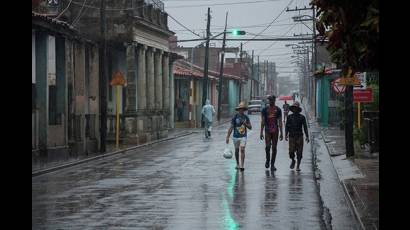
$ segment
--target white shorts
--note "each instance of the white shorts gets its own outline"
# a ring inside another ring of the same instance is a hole
[[[233,137],[233,142],[236,150],[237,149],[240,147],[244,147],[246,146],[247,138],[248,137],[243,137],[237,138]]]

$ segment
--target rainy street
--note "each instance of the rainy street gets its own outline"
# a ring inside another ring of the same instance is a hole
[[[355,1],[354,5],[341,1],[311,0],[234,0],[130,0],[114,1],[32,0],[32,121],[31,125],[32,193],[32,229],[96,229],[257,230],[261,229],[290,230],[346,230],[379,229],[379,59],[379,5],[377,0]],[[283,140],[278,140],[276,161],[273,167],[266,168],[265,140],[260,138],[262,109],[274,103],[282,110],[263,110],[263,116],[268,128],[277,131],[277,122],[283,122]],[[237,169],[233,136],[243,138],[249,120],[233,116],[244,112],[248,115],[252,128],[247,133],[244,165]],[[284,115],[289,113],[289,137],[293,137],[291,149],[299,149],[303,143],[303,157],[299,167],[289,157],[289,143],[285,137]],[[231,123],[234,129],[227,145],[226,139]],[[303,140],[299,139],[301,130],[305,130]],[[229,147],[234,157],[226,156]]]
[[[295,229],[323,229],[320,198],[314,179],[310,149],[310,144],[305,144],[300,173],[289,169],[288,142],[282,141],[278,142],[278,152],[276,162],[277,171],[273,173],[264,167],[265,160],[264,143],[259,140],[260,122],[260,114],[250,115],[253,128],[248,134],[248,142],[246,147],[245,172],[235,171],[235,159],[223,159],[224,142],[229,124],[227,123],[213,129],[211,140],[205,138],[202,132],[112,157],[32,178],[32,229],[137,229]]]

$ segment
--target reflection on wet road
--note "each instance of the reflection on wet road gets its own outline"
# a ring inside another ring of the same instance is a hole
[[[275,174],[264,169],[265,160],[264,143],[259,140],[260,115],[250,115],[254,130],[250,130],[246,149],[245,172],[235,171],[235,159],[227,160],[222,157],[228,124],[214,129],[210,140],[205,139],[201,133],[147,147],[119,156],[90,163],[50,174],[43,175],[32,179],[32,229],[318,229],[322,228],[320,203],[313,176],[309,143],[305,145],[304,153],[300,173],[289,169],[288,142],[279,142]]]

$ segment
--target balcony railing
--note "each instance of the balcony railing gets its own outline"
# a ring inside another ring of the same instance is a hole
[[[164,11],[164,3],[162,1],[158,0],[146,0],[144,1],[148,4],[152,4],[154,8],[159,9],[162,11]]]

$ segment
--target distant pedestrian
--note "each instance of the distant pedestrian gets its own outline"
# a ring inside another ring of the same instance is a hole
[[[243,113],[248,109],[244,102],[241,102],[236,109],[237,112],[233,117],[231,121],[231,125],[228,131],[228,133],[226,138],[226,142],[228,145],[230,136],[233,130],[233,142],[235,149],[235,156],[237,164],[236,169],[241,169],[239,170],[244,171],[245,150],[247,139],[247,129],[252,129],[249,117]],[[239,160],[239,150],[241,152],[241,156]]]
[[[284,116],[284,120],[283,118],[284,122],[286,122],[286,119],[288,115],[289,111],[289,105],[285,99],[283,107]]]
[[[302,125],[306,138],[306,142],[309,143],[309,137],[306,120],[305,116],[299,113],[302,111],[299,102],[296,102],[289,108],[292,114],[288,116],[287,121],[285,127],[285,139],[287,142],[289,137],[289,155],[291,162],[290,168],[293,169],[295,166],[295,151],[297,158],[297,171],[300,171],[300,165],[302,157],[303,149],[303,138]]]
[[[177,98],[176,101],[177,115],[178,121],[182,121],[183,119],[183,113],[184,103],[181,99]]]
[[[211,130],[213,119],[213,115],[215,114],[215,110],[213,106],[210,104],[210,100],[208,99],[207,99],[205,104],[202,109],[202,114],[204,118],[203,120],[204,122],[205,133],[205,137],[207,138],[211,136]]]
[[[274,167],[276,157],[277,149],[278,135],[281,142],[283,138],[282,127],[282,113],[281,109],[277,106],[275,104],[276,97],[272,95],[268,97],[269,106],[263,109],[261,113],[261,122],[260,139],[263,140],[264,138],[263,131],[265,131],[265,149],[266,157],[265,168],[269,168],[269,163],[272,170],[276,171],[275,165]],[[272,156],[271,158],[270,151],[272,147]]]

